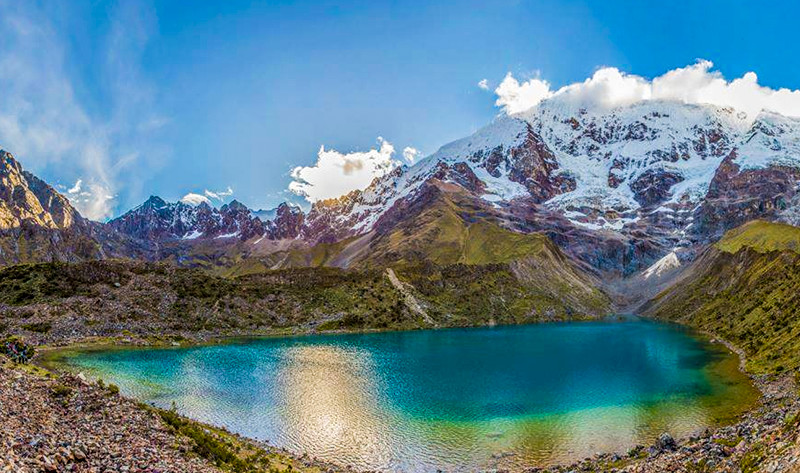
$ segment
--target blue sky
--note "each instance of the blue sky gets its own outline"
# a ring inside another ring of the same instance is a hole
[[[703,58],[714,62],[714,69],[731,80],[754,70],[762,87],[800,89],[800,65],[795,24],[800,8],[796,3],[715,2],[584,2],[568,1],[418,2],[414,1],[310,2],[228,0],[224,2],[142,1],[44,2],[0,0],[0,85],[0,145],[17,156],[24,166],[65,191],[84,213],[99,220],[120,214],[154,193],[173,201],[190,192],[220,194],[220,201],[236,198],[254,208],[271,207],[287,199],[303,203],[303,198],[288,191],[293,167],[314,165],[321,146],[342,153],[380,151],[379,136],[394,147],[393,159],[401,163],[403,148],[412,147],[427,155],[446,143],[469,134],[499,114],[493,91],[510,71],[519,81],[541,77],[555,88],[588,78],[602,65],[650,79]],[[489,91],[477,87],[486,78]]]

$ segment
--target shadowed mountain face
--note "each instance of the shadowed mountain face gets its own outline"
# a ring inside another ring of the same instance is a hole
[[[800,121],[768,113],[750,119],[730,109],[665,102],[649,102],[608,110],[571,109],[546,102],[522,114],[501,117],[471,136],[445,146],[412,167],[400,167],[375,180],[367,189],[313,204],[308,212],[285,203],[273,210],[252,211],[236,200],[217,209],[207,204],[168,203],[155,195],[138,207],[103,225],[84,220],[62,195],[23,169],[5,152],[0,193],[0,225],[4,234],[4,262],[138,255],[150,259],[171,259],[183,265],[217,266],[247,271],[260,268],[325,265],[349,267],[430,261],[439,264],[470,263],[470,236],[479,228],[497,228],[504,231],[493,239],[510,248],[523,235],[544,235],[584,270],[618,277],[640,273],[670,254],[678,263],[693,259],[704,246],[718,239],[725,231],[756,218],[800,223],[798,184],[800,173]],[[37,251],[30,251],[29,238],[18,238],[24,227],[35,234]],[[510,257],[493,254],[485,263],[518,259],[524,255],[512,252]]]

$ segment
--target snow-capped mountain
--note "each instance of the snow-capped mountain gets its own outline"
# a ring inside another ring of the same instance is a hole
[[[368,187],[334,199],[315,202],[307,213],[288,203],[271,210],[252,211],[236,200],[217,209],[206,203],[166,202],[156,196],[105,225],[95,224],[105,239],[154,251],[154,243],[171,242],[176,249],[210,241],[222,245],[239,242],[267,251],[283,251],[287,245],[265,245],[263,241],[290,241],[293,248],[336,242],[342,257],[331,260],[343,266],[371,254],[399,257],[397,243],[412,237],[417,219],[424,219],[426,232],[436,224],[437,212],[468,222],[489,221],[519,233],[542,232],[563,249],[596,271],[628,274],[643,271],[669,254],[669,262],[689,260],[700,246],[715,240],[726,230],[758,217],[800,224],[800,120],[766,112],[753,117],[729,108],[652,100],[610,109],[589,109],[554,100],[545,100],[526,112],[501,116],[472,135],[446,145],[413,166],[401,166],[374,180]],[[26,220],[45,227],[68,221],[85,222],[54,189],[52,198],[36,194],[36,189],[47,185],[27,175],[29,193],[19,193],[15,182],[4,182],[3,204],[10,210],[33,194],[52,217],[32,207]],[[13,228],[20,217],[9,210],[7,227]],[[427,232],[423,240],[441,237]],[[426,257],[416,246],[414,257]]]
[[[217,240],[224,241],[245,241],[252,238],[277,240],[296,238],[303,227],[304,215],[299,207],[285,203],[271,210],[253,211],[240,202],[235,200],[216,208],[204,201],[194,204],[185,201],[167,202],[156,196],[151,196],[147,201],[119,217],[108,222],[108,226],[121,233],[149,242],[179,242],[190,243],[196,241]]]
[[[501,117],[469,137],[450,143],[412,167],[401,167],[373,182],[365,191],[355,191],[341,198],[314,203],[300,235],[311,242],[336,240],[381,229],[381,220],[398,220],[394,207],[406,208],[432,181],[454,185],[472,195],[489,215],[520,231],[544,231],[574,254],[598,269],[615,268],[628,272],[643,269],[676,248],[689,248],[716,238],[725,230],[755,217],[798,221],[797,191],[800,178],[800,120],[764,112],[753,118],[729,108],[653,101],[607,110],[590,110],[565,106],[563,102],[545,101],[525,113]]]
[[[265,227],[262,221],[251,214],[251,210],[236,200],[224,205],[218,209],[205,202],[194,205],[181,201],[172,203],[168,203],[159,197],[151,196],[147,201],[121,216],[108,222],[109,226],[122,233],[147,241],[159,241],[209,239],[228,239],[245,240],[252,237],[265,235]]]

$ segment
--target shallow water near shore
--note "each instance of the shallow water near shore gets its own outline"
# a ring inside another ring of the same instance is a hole
[[[602,451],[624,452],[633,445],[650,443],[664,431],[679,436],[732,420],[756,402],[759,393],[737,369],[738,359],[721,346],[713,345],[680,326],[632,319],[620,321],[561,323],[523,326],[256,339],[221,345],[173,349],[135,349],[73,353],[61,359],[70,369],[101,377],[120,386],[124,394],[166,408],[174,404],[180,413],[277,446],[356,468],[390,471],[474,470],[499,467],[512,469],[572,461]]]

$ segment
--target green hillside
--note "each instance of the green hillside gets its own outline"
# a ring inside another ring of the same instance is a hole
[[[745,350],[748,357],[748,367],[756,373],[780,372],[800,368],[800,254],[796,250],[800,245],[800,229],[786,225],[761,221],[748,224],[728,232],[718,244],[705,252],[689,269],[690,275],[675,286],[660,294],[644,308],[645,314],[658,318],[681,322],[722,337]]]
[[[790,250],[796,252],[800,252],[800,228],[785,224],[754,220],[726,233],[720,241],[715,245],[718,249],[730,253],[737,253],[741,248],[746,247],[762,253],[772,251]]]

